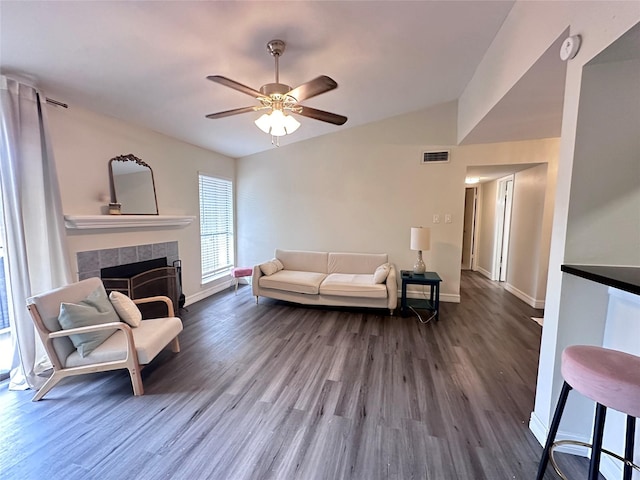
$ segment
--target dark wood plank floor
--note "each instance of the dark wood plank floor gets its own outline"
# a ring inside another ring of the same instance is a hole
[[[182,352],[175,356],[166,351],[143,372],[145,396],[134,398],[126,371],[96,374],[68,380],[53,389],[42,402],[30,403],[33,392],[10,392],[0,383],[0,478],[7,479],[365,479],[533,479],[541,449],[527,427],[533,405],[541,327],[529,319],[541,314],[477,273],[462,272],[461,304],[441,303],[441,322],[423,325],[413,317],[389,317],[385,311],[306,308],[262,298],[258,306],[247,287],[215,295],[190,307],[183,317]],[[573,478],[585,478],[586,460],[567,456],[562,463]],[[557,478],[549,471],[545,479]]]

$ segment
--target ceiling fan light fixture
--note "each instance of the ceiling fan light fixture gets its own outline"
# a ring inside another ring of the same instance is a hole
[[[336,125],[342,125],[347,121],[347,117],[305,106],[298,103],[332,90],[338,87],[337,82],[325,75],[319,76],[292,89],[279,81],[279,58],[285,50],[285,42],[281,40],[272,40],[267,45],[267,49],[274,58],[275,62],[275,82],[263,85],[257,90],[223,76],[219,75],[209,75],[207,79],[255,98],[261,105],[233,109],[206,115],[208,119],[217,119],[239,114],[265,110],[269,112],[262,115],[254,122],[259,129],[272,136],[272,144],[279,146],[278,138],[282,136],[294,133],[301,125],[291,114],[301,115],[305,117]]]
[[[283,136],[294,132],[299,128],[300,124],[296,119],[289,115],[285,115],[280,109],[273,109],[270,114],[264,114],[261,116],[254,122],[260,130],[275,137]]]

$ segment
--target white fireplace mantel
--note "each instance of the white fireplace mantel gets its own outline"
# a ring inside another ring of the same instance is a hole
[[[67,229],[80,230],[109,229],[144,228],[169,227],[176,227],[183,228],[194,222],[195,216],[159,215],[65,215],[65,225]]]

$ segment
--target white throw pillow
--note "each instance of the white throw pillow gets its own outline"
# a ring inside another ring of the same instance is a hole
[[[276,264],[272,261],[269,261],[259,265],[260,270],[261,270],[264,275],[269,276],[277,272],[278,268]]]
[[[373,275],[373,280],[375,284],[380,284],[384,283],[390,271],[390,267],[389,263],[385,263],[385,264],[380,265],[375,271]]]
[[[109,295],[109,299],[121,320],[125,322],[134,328],[140,325],[142,318],[142,314],[137,306],[128,296],[116,291],[112,291]]]
[[[276,265],[277,268],[277,271],[283,270],[284,269],[284,265],[283,264],[279,259],[275,258],[271,261]]]

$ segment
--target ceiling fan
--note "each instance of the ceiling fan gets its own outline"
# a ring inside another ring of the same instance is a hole
[[[294,132],[301,124],[289,114],[295,114],[337,125],[343,125],[348,117],[301,105],[300,102],[337,88],[337,83],[329,77],[322,75],[293,89],[287,85],[279,83],[279,58],[285,50],[285,42],[281,40],[273,40],[267,43],[267,50],[275,59],[275,83],[269,83],[262,86],[259,91],[223,76],[217,75],[208,76],[207,79],[251,96],[258,100],[259,105],[239,108],[206,115],[207,118],[214,119],[245,113],[264,110],[265,112],[255,123],[260,129],[276,138]]]

